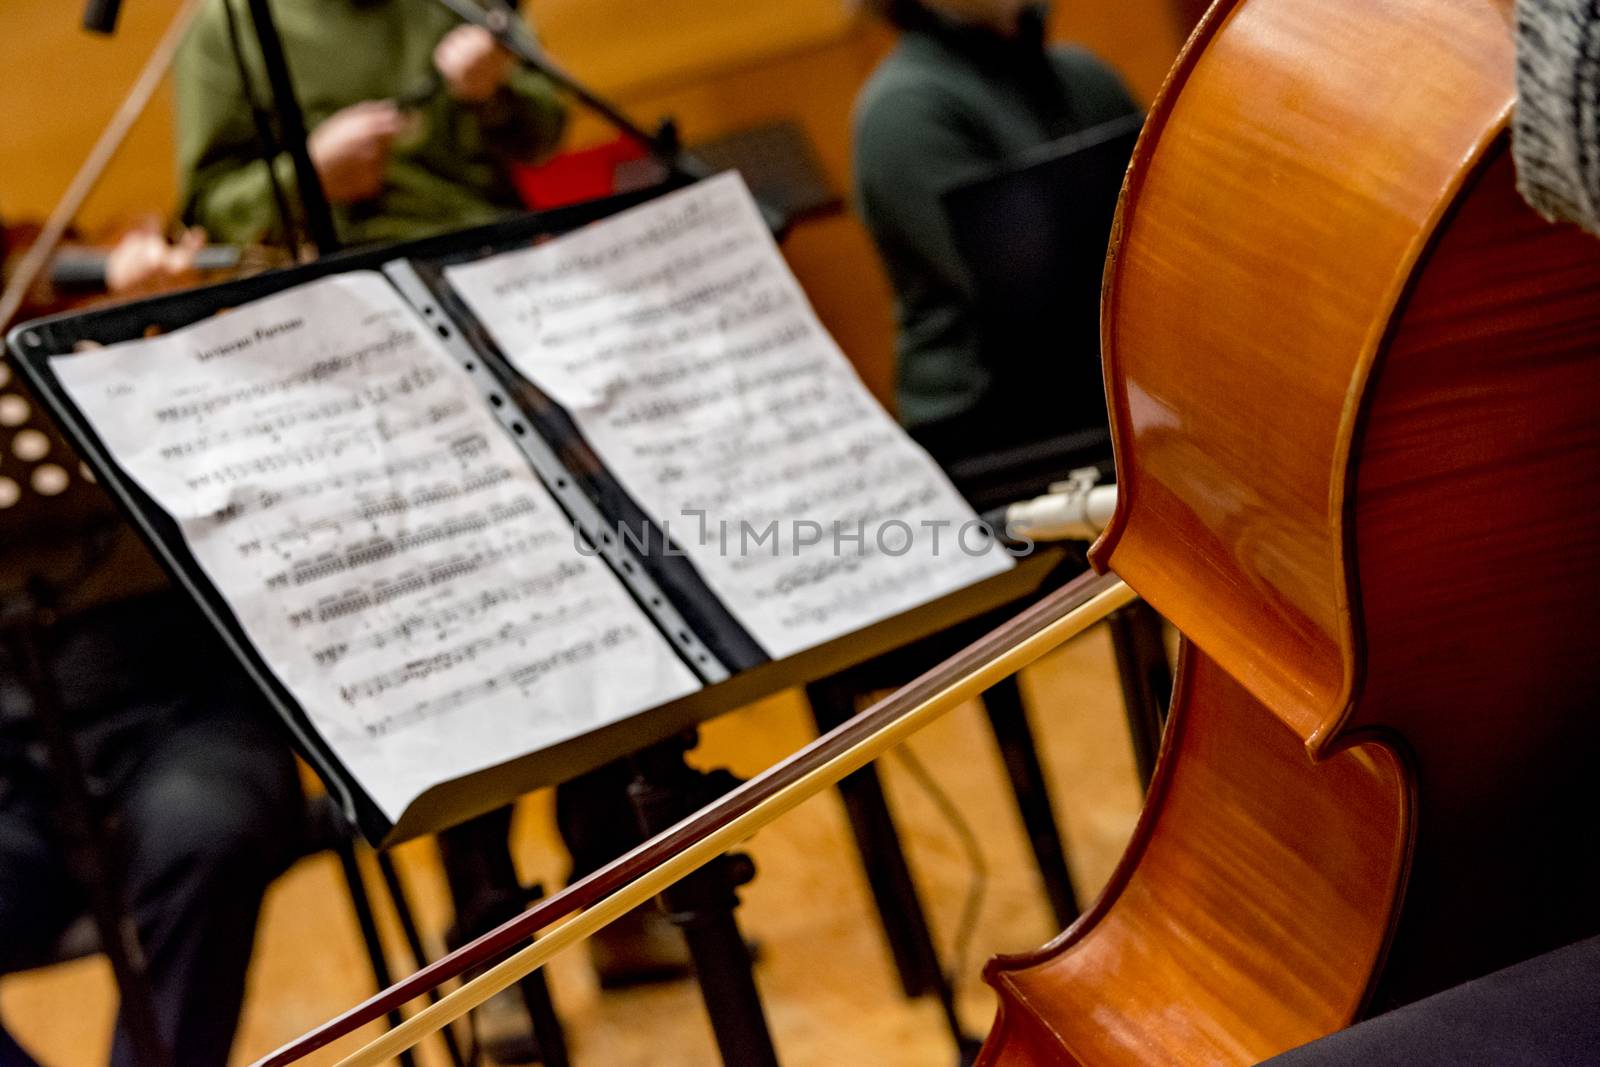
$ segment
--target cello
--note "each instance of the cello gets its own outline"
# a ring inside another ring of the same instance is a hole
[[[1103,347],[1120,476],[1118,509],[1091,558],[1135,586],[1185,637],[1164,753],[1133,841],[1095,908],[1042,952],[989,965],[1003,1005],[984,1063],[1246,1063],[1600,930],[1600,809],[1586,767],[1600,740],[1600,629],[1589,606],[1600,578],[1600,246],[1573,227],[1546,225],[1517,196],[1506,131],[1514,101],[1511,3],[1498,0],[1243,0],[1215,5],[1175,66],[1130,167],[1105,284]]]
[[[1094,569],[976,644],[672,830],[260,1062],[268,1067],[292,1061],[560,920],[546,935],[341,1062],[380,1063],[963,701],[1140,594],[1184,637],[1170,720],[1145,808],[1124,858],[1093,908],[1040,952],[989,963],[1001,1006],[979,1062],[992,1066],[1253,1063],[1387,1009],[1600,930],[1600,834],[1590,766],[1600,738],[1600,416],[1600,243],[1540,220],[1517,196],[1506,131],[1514,101],[1511,0],[1219,0],[1191,38],[1156,102],[1125,182],[1104,285],[1103,350],[1119,476],[1118,508],[1091,554]]]

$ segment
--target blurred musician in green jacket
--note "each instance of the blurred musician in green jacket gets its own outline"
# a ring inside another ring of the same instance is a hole
[[[461,23],[435,0],[275,0],[272,6],[308,130],[310,155],[334,210],[336,228],[345,244],[397,241],[490,221],[521,206],[509,174],[511,164],[538,160],[555,150],[564,129],[565,109],[553,86],[538,74],[519,68],[483,29]],[[269,109],[272,98],[245,4],[233,0],[233,16],[220,0],[213,0],[198,16],[176,62],[175,75],[182,217],[219,241],[239,244],[284,242],[273,186],[274,179],[289,205],[298,205],[293,167],[281,150],[265,161],[251,102]],[[249,88],[241,84],[241,58]]]

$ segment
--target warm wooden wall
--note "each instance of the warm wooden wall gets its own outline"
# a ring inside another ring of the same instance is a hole
[[[839,190],[849,189],[849,112],[855,93],[892,41],[888,34],[854,14],[852,0],[525,0],[552,53],[582,78],[647,122],[672,113],[689,141],[708,138],[755,123],[787,118],[802,123]],[[0,213],[9,218],[45,214],[111,114],[178,1],[127,0],[119,34],[112,40],[91,37],[78,28],[79,0],[5,0],[0,10]],[[787,251],[824,318],[880,397],[889,394],[892,327],[887,289],[866,236],[851,219],[843,218],[808,224],[793,235]],[[1139,97],[1150,99],[1181,42],[1172,0],[1059,0],[1053,19],[1053,33],[1088,44],[1122,70]],[[163,95],[136,130],[82,217],[87,226],[135,213],[169,208],[174,198],[169,97]],[[574,143],[594,142],[605,134],[595,123],[578,123]]]
[[[55,203],[115,110],[178,6],[178,0],[125,0],[117,36],[106,39],[81,30],[81,0],[3,0],[0,4],[0,218],[44,217]],[[133,133],[81,217],[91,225],[130,214],[167,210],[174,198],[170,95],[163,91]]]

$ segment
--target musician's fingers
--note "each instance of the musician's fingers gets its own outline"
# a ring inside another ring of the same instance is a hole
[[[395,110],[396,106],[392,100],[384,99],[368,99],[345,107],[336,112],[336,116],[367,116],[378,115]]]
[[[148,284],[153,274],[159,271],[166,248],[166,242],[157,233],[129,231],[108,254],[106,265],[106,287],[109,292],[116,293],[135,291]]]
[[[161,272],[166,281],[174,283],[188,281],[196,272],[196,261],[199,251],[204,245],[204,231],[189,230],[184,233],[177,242],[162,252]]]
[[[405,120],[401,109],[391,100],[365,100],[341,109],[319,125],[318,131],[326,127],[330,132],[326,135],[357,141],[378,141],[392,138],[402,127]]]
[[[404,112],[391,101],[380,101],[380,107],[370,112],[367,117],[366,133],[375,139],[386,142],[391,140],[406,128],[407,118]]]
[[[445,36],[434,50],[434,66],[443,78],[451,95],[469,102],[480,102],[490,97],[505,80],[511,66],[511,57],[502,50],[487,31],[478,26],[459,26]]]
[[[191,227],[185,229],[179,237],[165,253],[163,267],[169,278],[176,280],[185,278],[195,271],[195,265],[199,253],[206,243],[206,235],[203,229],[198,227]]]

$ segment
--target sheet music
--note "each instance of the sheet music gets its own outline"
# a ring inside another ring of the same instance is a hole
[[[698,683],[601,560],[581,555],[568,522],[489,412],[469,377],[380,275],[364,272],[315,281],[170,334],[53,360],[52,367],[119,463],[178,522],[187,543],[266,661],[337,754],[392,821],[427,787],[557,743],[694,690]]]
[[[785,656],[930,601],[1012,565],[976,524],[976,517],[931,459],[898,428],[867,391],[814,313],[784,262],[740,177],[726,173],[537,247],[449,268],[446,277],[520,371],[565,407],[603,460],[640,504],[662,522],[711,587],[772,657]]]

